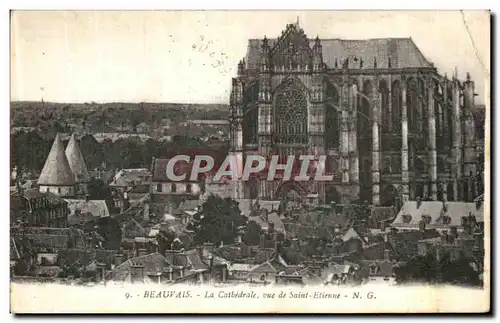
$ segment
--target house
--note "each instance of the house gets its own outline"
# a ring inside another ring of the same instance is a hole
[[[147,194],[151,179],[151,174],[149,170],[144,168],[140,168],[138,169],[123,169],[117,172],[114,177],[111,183],[110,182],[110,187],[119,191],[132,193],[138,190],[140,194],[144,190]]]
[[[395,219],[390,226],[402,230],[419,230],[420,226],[424,224],[426,228],[434,228],[438,230],[448,230],[452,227],[462,227],[462,218],[470,214],[474,216],[476,222],[484,222],[484,209],[481,201],[475,203],[461,202],[450,202],[422,201],[418,200],[405,202]]]
[[[67,202],[54,194],[49,192],[41,192],[35,189],[27,190],[20,189],[10,194],[10,210],[11,224],[15,225],[22,222],[31,227],[37,226],[44,227],[65,228],[68,224],[68,216],[70,212]]]
[[[153,158],[151,169],[152,178],[151,183],[152,202],[163,202],[171,200],[189,200],[198,199],[201,192],[201,188],[197,178],[196,180],[190,180],[190,172],[192,168],[192,162],[188,163],[180,162],[175,163],[173,172],[178,176],[181,176],[185,174],[185,179],[181,181],[174,181],[167,176],[167,166],[170,160],[170,159]]]
[[[178,283],[201,283],[213,281],[225,281],[227,277],[227,264],[224,260],[211,254],[209,245],[202,248],[194,249],[184,252],[166,251],[165,255],[159,253],[155,253],[143,255],[129,259],[116,267],[106,275],[106,279],[118,282],[145,283],[171,284]]]
[[[90,200],[64,199],[68,203],[68,207],[71,213],[68,216],[68,224],[71,225],[85,224],[87,222],[91,222],[100,218],[106,217],[110,216],[107,203],[105,200]]]
[[[382,260],[375,261],[369,260],[361,260],[357,262],[360,266],[358,276],[363,282],[368,283],[380,283],[388,285],[393,285],[396,283],[395,278],[395,269],[402,264],[397,262]]]

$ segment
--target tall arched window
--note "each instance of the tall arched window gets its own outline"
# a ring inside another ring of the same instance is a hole
[[[291,80],[282,84],[278,90],[275,97],[274,118],[276,141],[279,144],[292,144],[306,145],[308,137],[307,132],[308,113],[307,109],[308,105],[307,96],[305,90],[302,85],[295,80]]]
[[[413,78],[408,80],[407,87],[407,107],[408,127],[410,132],[414,133],[419,131],[418,120],[417,116],[418,112],[418,85],[415,79]]]
[[[372,197],[372,139],[373,141],[372,132],[372,106],[371,101],[373,94],[373,86],[374,86],[370,80],[366,80],[363,84],[362,90],[359,96],[357,120],[357,133],[358,143],[359,165],[360,199],[371,201]]]
[[[381,112],[381,121],[380,125],[382,137],[382,150],[387,150],[390,148],[392,140],[391,135],[391,112],[389,109],[389,89],[386,81],[382,79],[379,83],[379,91],[381,94],[381,100],[380,104]]]
[[[340,135],[339,134],[340,130],[339,121],[340,121],[339,114],[341,110],[340,105],[340,97],[338,92],[335,86],[331,83],[327,83],[327,102],[325,114],[325,139],[327,148],[339,148]]]
[[[259,84],[260,83],[256,82],[248,86],[248,87],[245,91],[243,99],[243,114],[244,112],[243,120],[243,143],[246,144],[253,143],[251,144],[257,143],[258,112],[258,106]]]
[[[445,107],[446,111],[446,131],[447,129],[446,138],[446,142],[447,146],[452,147],[453,139],[452,141],[453,135],[453,115],[452,110],[453,108],[451,103],[452,101],[452,92],[453,88],[449,85],[447,90],[448,100],[448,105]]]
[[[395,150],[401,149],[402,145],[401,120],[402,93],[401,92],[401,84],[399,80],[397,80],[392,83],[391,96],[391,118],[392,136],[391,147]]]

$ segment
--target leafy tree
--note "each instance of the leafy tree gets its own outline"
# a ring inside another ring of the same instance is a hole
[[[395,269],[396,279],[397,283],[419,283],[442,284],[447,284],[473,286],[478,286],[481,284],[478,273],[471,267],[469,259],[462,254],[456,259],[451,259],[449,254],[444,254],[442,258],[437,259],[436,255],[431,252],[424,256],[417,256],[411,259],[405,264]]]
[[[164,254],[166,250],[171,250],[172,245],[176,237],[174,232],[171,230],[167,230],[169,231],[161,231],[155,236],[158,248],[158,252]]]
[[[238,234],[238,227],[244,225],[246,222],[246,218],[242,215],[237,202],[230,198],[222,198],[211,194],[203,204],[201,214],[195,217],[193,224],[189,227],[195,232],[195,243],[200,244],[208,242],[218,245],[222,242],[225,244],[233,244]]]
[[[262,235],[263,231],[259,224],[257,222],[253,221],[249,221],[246,228],[244,235],[242,240],[248,245],[258,245],[260,241],[260,236]]]
[[[91,178],[90,182],[88,184],[88,191],[90,198],[90,199],[101,200],[105,200],[111,198],[111,191],[109,187],[102,179],[96,178]]]

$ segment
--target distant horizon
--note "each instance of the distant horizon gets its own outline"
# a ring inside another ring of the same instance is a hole
[[[220,102],[222,103],[214,102],[193,102],[195,101],[187,102],[170,102],[142,101],[138,102],[128,101],[113,101],[99,102],[95,101],[75,102],[58,101],[32,100],[10,100],[10,103],[36,103],[59,104],[72,104],[87,105],[96,104],[100,105],[111,104],[164,104],[187,105],[229,105],[229,102]]]

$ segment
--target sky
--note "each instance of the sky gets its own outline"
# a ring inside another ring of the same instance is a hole
[[[237,62],[245,56],[248,38],[278,37],[289,22],[294,23],[298,19],[308,37],[355,39],[394,37],[411,37],[427,59],[435,64],[441,74],[452,75],[455,66],[461,79],[468,71],[476,83],[477,103],[484,103],[488,97],[490,73],[490,13],[483,11],[465,11],[463,17],[459,11],[243,11],[15,11],[11,19],[11,101],[44,101],[73,103],[92,102],[168,102],[191,103],[228,103],[231,80],[236,74]]]

